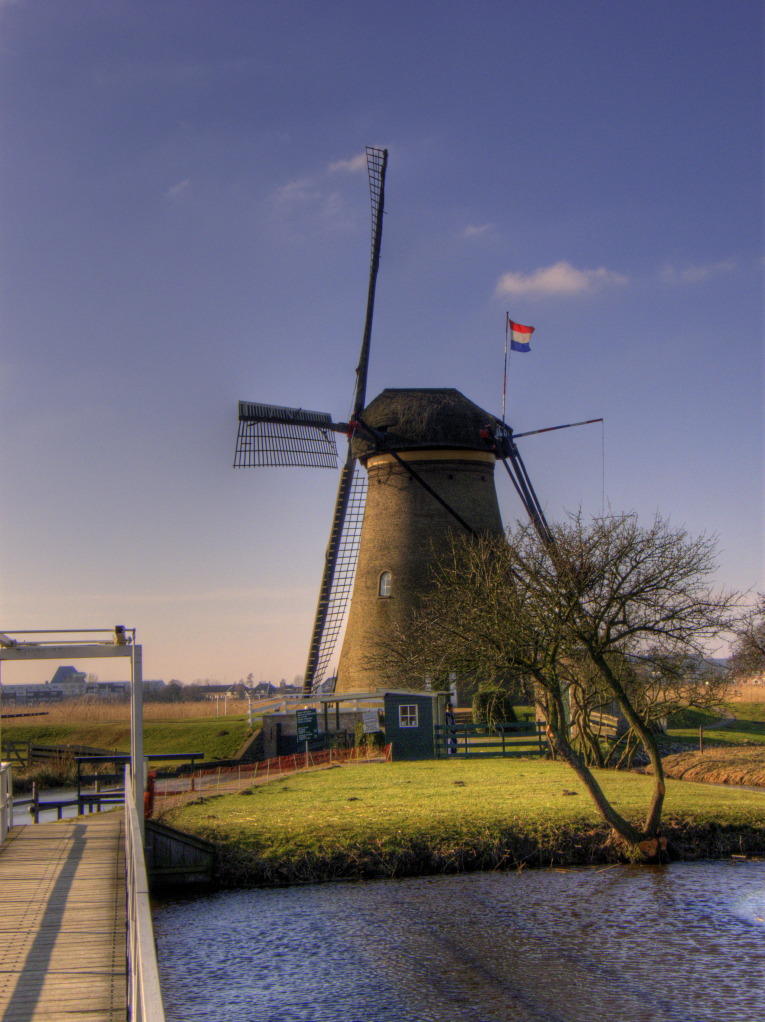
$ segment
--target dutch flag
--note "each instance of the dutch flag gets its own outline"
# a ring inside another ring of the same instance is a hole
[[[510,334],[511,342],[510,346],[512,351],[526,352],[530,351],[530,347],[531,337],[535,328],[517,323],[511,320],[508,315],[507,323],[507,327]]]

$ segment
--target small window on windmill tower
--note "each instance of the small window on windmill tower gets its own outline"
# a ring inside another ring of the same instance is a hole
[[[378,590],[378,597],[390,597],[392,594],[392,573],[389,571],[384,571],[379,575]]]

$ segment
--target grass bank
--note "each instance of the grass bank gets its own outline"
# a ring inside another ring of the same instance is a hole
[[[166,821],[212,841],[218,847],[218,883],[222,886],[273,885],[341,879],[384,878],[475,870],[617,862],[622,858],[574,774],[562,764],[533,760],[497,760],[480,762],[450,761],[358,765],[300,774],[235,795],[206,799],[167,813]],[[720,789],[669,780],[664,827],[677,857],[696,858],[740,854],[765,854],[765,793]],[[634,774],[600,770],[598,776],[606,792],[626,816],[639,823],[649,799],[650,778]]]
[[[667,776],[679,779],[718,784],[748,785],[765,786],[765,745],[744,747],[729,747],[708,748],[702,753],[696,751],[679,753],[665,757],[663,763]]]

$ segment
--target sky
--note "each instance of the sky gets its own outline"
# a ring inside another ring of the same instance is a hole
[[[303,671],[337,480],[328,469],[232,469],[238,399],[314,408],[344,419],[349,410],[365,310],[370,224],[364,145],[389,147],[386,212],[367,396],[387,387],[457,387],[485,409],[501,411],[505,313],[536,328],[532,352],[510,357],[508,418],[516,432],[603,415],[605,424],[528,438],[521,451],[548,516],[634,512],[647,524],[660,512],[675,526],[718,536],[720,586],[763,590],[762,29],[759,0],[579,0],[421,0],[297,2],[293,0],[0,0],[0,629],[136,627],[147,679],[289,679]],[[4,682],[45,680],[56,665],[4,665]],[[505,523],[522,514],[509,484],[496,474]],[[105,679],[121,676],[113,660],[81,665]]]

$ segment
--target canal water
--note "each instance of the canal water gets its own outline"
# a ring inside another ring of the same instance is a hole
[[[622,867],[494,873],[227,892],[158,903],[154,918],[168,1019],[178,1022],[589,1022],[761,1022],[765,1017],[765,862],[714,861],[646,868]]]
[[[68,800],[77,798],[77,788],[70,789],[49,789],[39,792],[39,798],[41,802],[53,800]],[[21,806],[14,805],[13,814],[13,826],[21,826],[33,823],[33,817],[27,805]],[[45,810],[40,813],[40,822],[50,822],[58,819],[56,810]],[[77,816],[79,808],[75,805],[65,807],[62,811],[63,818],[71,818]],[[31,798],[31,793],[20,793],[14,798],[20,800]]]

